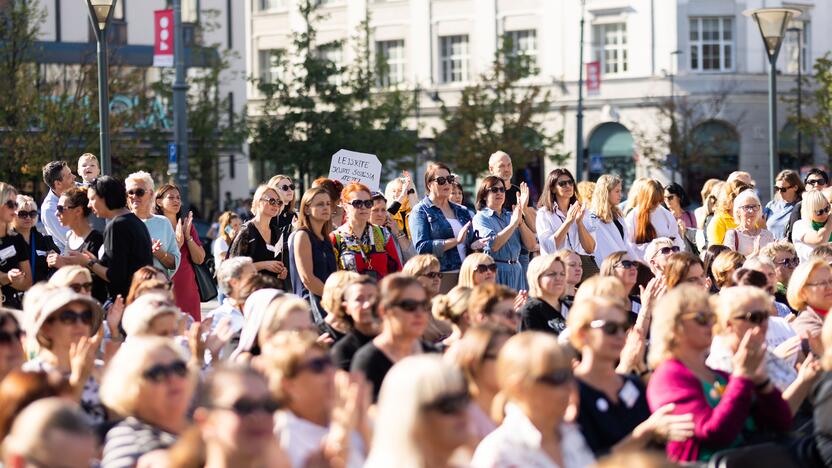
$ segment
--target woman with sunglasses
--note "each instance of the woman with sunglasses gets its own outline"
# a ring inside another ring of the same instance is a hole
[[[429,323],[430,303],[424,287],[413,277],[402,274],[393,274],[383,280],[380,285],[380,301],[377,309],[381,324],[381,332],[371,341],[360,348],[353,357],[351,372],[362,373],[372,385],[373,401],[377,400],[381,385],[387,373],[394,364],[408,356],[436,351],[432,346],[420,340]]]
[[[471,217],[468,209],[463,206],[450,202],[450,196],[455,178],[452,174],[449,167],[441,163],[430,163],[425,173],[426,196],[412,210],[409,222],[412,239],[417,254],[432,254],[439,259],[443,276],[440,291],[444,293],[457,285],[461,266],[470,249],[471,244],[474,240],[474,234],[471,228]]]
[[[373,202],[369,188],[363,184],[357,183],[352,183],[343,188],[341,201],[345,209],[346,217],[345,223],[333,231],[330,235],[330,239],[336,254],[336,262],[340,270],[354,271],[360,274],[365,274],[379,280],[387,275],[401,270],[401,262],[392,236],[379,227],[369,223]]]
[[[830,216],[830,204],[820,191],[805,192],[802,199],[801,218],[792,225],[792,239],[799,258],[804,262],[809,256],[814,248],[832,241],[832,216]]]
[[[22,340],[23,333],[21,325],[21,318],[18,311],[0,307],[0,382],[12,370],[19,369],[24,362],[25,357]]]
[[[38,219],[38,208],[33,198],[25,195],[17,195],[16,199],[18,206],[17,214],[12,223],[14,231],[21,235],[29,248],[30,254],[29,264],[33,274],[33,283],[46,281],[52,272],[47,261],[47,255],[58,254],[60,250],[51,237],[41,234],[36,227]]]
[[[479,210],[473,219],[473,227],[484,242],[484,253],[492,257],[497,266],[497,283],[505,285],[518,291],[529,289],[519,259],[522,246],[532,251],[536,246],[535,235],[523,221],[523,211],[529,202],[529,189],[525,183],[521,183],[517,204],[511,213],[504,209],[506,188],[503,180],[495,176],[488,176],[483,180],[477,193],[476,204]]]
[[[13,186],[0,181],[0,305],[17,309],[21,309],[21,302],[17,295],[21,291],[26,291],[33,284],[32,280],[31,255],[29,246],[24,238],[13,230],[13,222],[18,210],[17,191]]]
[[[633,200],[633,210],[625,217],[627,238],[633,246],[633,253],[637,256],[637,260],[643,260],[648,246],[652,240],[662,237],[669,238],[675,246],[683,250],[685,246],[682,233],[672,213],[662,205],[663,197],[663,190],[661,184],[656,180],[650,179],[641,184]]]
[[[782,239],[769,244],[761,249],[760,256],[771,260],[774,266],[775,279],[774,283],[775,293],[775,299],[779,302],[788,305],[788,300],[786,296],[787,286],[793,272],[800,262],[793,244],[786,240]],[[798,311],[792,310],[793,314]]]
[[[362,467],[366,455],[366,443],[356,430],[364,430],[366,409],[356,398],[361,390],[357,384],[349,384],[345,373],[336,378],[336,370],[325,345],[317,341],[316,335],[311,333],[281,332],[272,338],[269,347],[280,351],[264,355],[264,364],[272,393],[281,407],[277,414],[274,430],[293,467],[303,467],[324,446],[331,445],[332,438],[338,438],[337,444],[344,457],[344,467]],[[352,397],[347,396],[348,392],[354,392]],[[348,404],[356,405],[350,410]]]
[[[677,221],[687,229],[696,229],[696,220],[692,212],[687,210],[690,204],[690,201],[683,187],[677,183],[670,183],[664,190],[663,199],[665,208],[669,210]]]
[[[767,228],[773,235],[775,239],[783,239],[786,235],[786,228],[795,205],[799,202],[805,189],[798,173],[792,170],[787,169],[782,171],[776,176],[774,186],[775,198],[768,202],[763,211],[763,216],[766,221]]]
[[[467,256],[460,269],[459,278],[459,286],[472,288],[481,284],[496,284],[497,266],[493,259],[489,255],[482,253],[476,252]]]
[[[540,246],[541,254],[549,254],[565,248],[574,250],[582,254],[593,254],[596,244],[595,239],[589,232],[583,222],[584,217],[587,207],[578,201],[576,194],[574,178],[569,170],[560,168],[551,171],[548,175],[538,202],[538,214],[536,220],[536,229]]]
[[[278,232],[271,227],[271,220],[278,215],[282,208],[282,201],[276,191],[267,185],[260,185],[256,190],[252,200],[251,210],[254,215],[252,219],[243,224],[229,251],[229,257],[243,256],[252,258],[255,267],[258,272],[277,279],[285,279],[289,273],[278,257],[289,254],[282,251],[282,244],[278,244],[279,236]]]
[[[594,458],[578,428],[574,425],[565,422],[565,415],[570,405],[575,388],[569,353],[559,345],[552,335],[539,332],[524,332],[509,338],[499,353],[496,364],[496,377],[500,390],[496,397],[494,408],[499,408],[500,413],[495,415],[501,423],[499,427],[483,439],[477,448],[470,465],[475,468],[502,466],[520,466],[578,468],[594,464]]]
[[[824,261],[817,259],[812,259],[802,263],[795,269],[788,284],[787,295],[789,305],[794,309],[799,311],[796,319],[791,322],[792,327],[798,335],[804,338],[812,338],[820,333],[823,323],[828,312],[832,307],[832,268]]]
[[[566,278],[566,269],[563,261],[555,255],[550,254],[536,257],[530,262],[527,273],[529,288],[529,298],[519,311],[520,317],[520,331],[531,330],[542,331],[559,335],[566,327],[567,306],[560,301],[565,290]]]
[[[433,300],[440,292],[442,276],[439,260],[432,255],[422,254],[414,257],[407,261],[402,269],[402,273],[410,275],[416,278],[423,286],[428,294],[429,300]],[[422,338],[425,342],[434,343],[441,342],[451,334],[453,330],[449,324],[443,321],[437,320],[432,313],[430,316],[430,322]]]
[[[653,412],[670,403],[676,404],[671,414],[692,414],[694,423],[693,436],[683,441],[667,441],[666,455],[673,462],[706,462],[719,450],[743,445],[747,436],[768,431],[781,432],[788,430],[792,422],[792,415],[788,405],[768,378],[762,365],[765,355],[765,335],[758,329],[748,331],[742,338],[732,359],[733,370],[731,374],[712,369],[705,362],[711,346],[713,329],[716,317],[710,306],[708,293],[698,286],[685,285],[672,289],[661,299],[657,309],[663,313],[654,315],[651,326],[651,344],[647,362],[654,371],[647,388],[647,399]]]
[[[415,468],[451,468],[459,465],[452,463],[453,454],[469,440],[469,421],[467,409],[470,402],[465,380],[459,369],[436,356],[417,356],[404,359],[391,370],[383,385],[379,401],[371,452],[368,457],[366,468],[387,468],[392,467]]]
[[[516,310],[520,308],[517,304],[517,295],[515,291],[503,285],[487,283],[472,288],[471,294],[468,300],[468,319],[471,324],[496,323],[513,330],[518,329],[520,318]]]
[[[282,262],[288,271],[290,261],[289,256],[289,238],[295,227],[298,220],[298,214],[295,206],[297,202],[295,189],[296,187],[291,178],[285,175],[275,175],[269,180],[268,185],[275,190],[283,204],[283,207],[279,214],[272,219],[271,224],[271,228],[276,231],[283,244],[282,250],[288,254],[282,256]],[[292,289],[289,277],[283,281],[283,289],[288,291]]]
[[[174,276],[181,264],[181,254],[177,241],[174,228],[166,218],[159,213],[154,213],[154,195],[155,183],[150,174],[144,171],[130,174],[125,180],[125,184],[129,208],[145,224],[153,242],[153,266],[164,272],[168,279]]]
[[[580,395],[580,405],[577,421],[588,444],[596,456],[602,456],[614,451],[625,450],[643,450],[654,441],[671,440],[681,441],[693,436],[693,423],[691,414],[671,415],[673,405],[666,405],[651,415],[648,405],[645,386],[641,379],[635,375],[618,373],[616,367],[621,357],[631,324],[620,300],[600,297],[594,297],[575,304],[569,315],[570,343],[580,354],[580,362],[574,370]]]
[[[330,353],[337,368],[349,371],[355,353],[363,346],[372,340],[379,333],[379,324],[375,309],[378,302],[378,284],[371,278],[363,276],[349,282],[344,290],[342,307],[338,309],[339,316],[335,318],[341,322],[347,331],[346,335],[332,346]]]
[[[642,308],[642,301],[637,289],[638,263],[632,259],[629,253],[621,251],[613,253],[604,260],[600,267],[600,276],[617,278],[622,284],[626,292],[626,298],[630,306],[629,309],[632,314],[638,315]]]
[[[104,315],[103,309],[96,300],[88,296],[78,294],[67,288],[57,289],[51,288],[41,292],[46,297],[37,311],[31,316],[26,335],[37,342],[39,349],[36,356],[23,365],[23,371],[35,371],[56,372],[67,378],[73,389],[73,395],[94,422],[99,423],[106,421],[108,416],[99,396],[99,384],[102,365],[96,365],[94,361],[101,339],[99,331]]]
[[[724,237],[723,244],[746,256],[753,256],[759,253],[759,249],[774,241],[774,235],[762,226],[761,202],[753,190],[745,190],[734,199],[733,216],[737,224],[736,228],[727,230]]]
[[[136,337],[125,342],[113,358],[104,375],[101,390],[101,397],[105,404],[124,419],[107,432],[103,449],[102,468],[133,467],[143,455],[157,450],[166,449],[175,443],[180,433],[186,429],[188,411],[197,380],[197,369],[189,369],[182,348],[168,338],[156,337]]]

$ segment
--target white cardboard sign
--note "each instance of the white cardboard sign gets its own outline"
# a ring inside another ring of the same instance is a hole
[[[380,187],[380,179],[382,171],[382,165],[375,155],[342,149],[332,156],[329,178],[339,180],[345,184],[353,182],[359,182],[365,184],[373,191],[379,191]]]

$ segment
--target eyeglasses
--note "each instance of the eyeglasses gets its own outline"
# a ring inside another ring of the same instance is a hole
[[[478,273],[483,274],[487,272],[487,271],[490,272],[495,273],[497,270],[497,265],[494,263],[490,264],[478,264],[474,271]]]
[[[295,185],[293,184],[285,184],[280,186],[279,185],[280,190],[286,192],[295,190]]]
[[[569,186],[573,186],[574,184],[575,183],[571,180],[561,180],[557,182],[557,184],[558,186],[563,188]]]
[[[752,205],[745,205],[740,207],[740,209],[746,212],[756,212],[759,208],[760,210],[760,206],[759,204],[756,204]]]
[[[57,205],[56,208],[57,213],[64,213],[64,212],[69,210],[75,208],[74,206],[62,205]]]
[[[88,292],[92,290],[93,284],[92,282],[86,282],[88,283],[83,283],[71,284],[67,286],[69,287],[77,293],[81,293],[83,291],[88,291]]]
[[[169,364],[158,364],[151,367],[142,373],[143,378],[154,383],[159,383],[164,381],[170,376],[176,376],[181,378],[187,376],[188,372],[187,364],[181,360],[176,360]]]
[[[280,199],[272,198],[265,198],[265,197],[260,200],[267,202],[271,207],[277,206],[279,207],[283,205],[283,203]]]
[[[374,204],[374,200],[354,200],[348,203],[356,209],[360,209],[363,208],[368,209],[372,208]]]
[[[228,410],[233,412],[240,417],[245,417],[260,411],[270,414],[274,413],[281,408],[281,405],[276,401],[270,398],[259,400],[254,400],[245,398],[241,398],[233,403],[230,407],[212,406],[212,409]]]
[[[602,320],[593,320],[588,326],[592,329],[600,329],[605,335],[614,336],[620,332],[622,335],[627,333],[632,326],[626,322],[617,322]]]
[[[492,186],[487,188],[486,187],[486,191],[496,194],[497,193],[505,193],[506,191],[505,187],[501,186]]]
[[[315,374],[320,374],[334,366],[333,362],[329,356],[323,356],[311,359],[303,363],[299,364],[297,368],[297,372],[307,370]]]
[[[671,247],[663,247],[658,250],[658,252],[662,255],[669,255],[672,253],[676,253],[680,252],[680,248],[677,246],[673,246]]]
[[[746,321],[755,325],[761,325],[768,320],[770,314],[765,311],[750,311],[752,312],[747,312],[732,318]]]
[[[789,268],[795,268],[799,265],[800,261],[798,257],[791,257],[793,258],[788,258],[781,261],[777,261],[773,262],[777,265],[782,266]]]
[[[436,182],[438,185],[442,186],[446,184],[447,183],[453,183],[455,180],[455,176],[451,175],[445,177],[442,176],[433,178],[432,181]]]
[[[126,192],[128,196],[134,196],[139,198],[144,197],[147,192],[145,189],[141,188],[133,190],[129,190]],[[166,197],[169,198],[171,197]]]
[[[404,299],[393,303],[392,302],[391,306],[400,308],[404,311],[408,313],[414,313],[419,312],[426,311],[429,305],[429,301],[425,300],[420,301],[408,299]]]
[[[470,405],[470,396],[466,393],[459,393],[457,394],[450,394],[441,396],[432,402],[423,405],[423,409],[427,411],[435,411],[444,415],[452,415],[457,414],[465,410]]]
[[[18,204],[17,204],[16,200],[7,200],[7,201],[5,204],[6,207],[10,209],[15,210],[18,208]]]
[[[16,341],[19,342],[23,334],[22,329],[16,329],[11,332],[0,330],[0,345],[6,345],[11,344]]]
[[[817,179],[806,180],[806,184],[804,185],[810,185],[815,186],[820,184],[821,185],[826,185],[827,181],[826,180],[821,178],[817,178]]]
[[[691,319],[697,324],[701,326],[712,326],[715,321],[715,315],[710,312],[696,312],[682,315],[681,319]]]
[[[38,210],[32,210],[30,211],[21,211],[17,212],[17,216],[22,219],[26,219],[30,218],[33,219],[37,218],[38,214]]]
[[[440,279],[444,276],[442,272],[426,272],[428,273],[423,273],[418,276],[426,277],[432,279]]]
[[[624,269],[632,269],[637,267],[637,266],[636,262],[629,260],[622,260],[613,265],[617,268],[620,267]]]
[[[791,185],[793,186],[784,187],[776,186],[775,184],[774,189],[775,191],[781,193],[781,194],[784,193],[795,186]]]
[[[824,208],[819,210],[815,210],[814,213],[817,216],[822,216],[829,213],[832,208],[828,205]]]
[[[826,280],[826,281],[811,283],[806,283],[806,286],[811,287],[832,287],[832,280]]]
[[[543,384],[551,386],[561,386],[569,382],[573,379],[573,375],[571,370],[567,369],[562,369],[560,370],[556,370],[544,375],[537,377],[536,381]]]
[[[51,323],[56,320],[65,325],[72,325],[80,322],[85,325],[89,325],[92,323],[93,315],[92,310],[86,310],[82,312],[77,312],[70,310],[64,310],[49,317],[46,321]]]

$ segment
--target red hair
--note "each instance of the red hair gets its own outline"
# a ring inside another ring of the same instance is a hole
[[[345,186],[341,193],[341,201],[345,203],[348,202],[349,196],[353,193],[364,191],[369,195],[371,195],[371,190],[365,185],[356,181]]]
[[[657,234],[655,228],[650,221],[650,214],[663,201],[663,189],[660,183],[654,179],[648,179],[639,188],[634,198],[634,207],[638,209],[636,217],[635,234],[635,240],[636,244],[641,244],[649,242],[656,238]]]

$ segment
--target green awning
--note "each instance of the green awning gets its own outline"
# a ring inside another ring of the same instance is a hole
[[[604,123],[593,131],[590,137],[589,146],[589,155],[599,154],[605,157],[624,157],[631,158],[633,154],[634,144],[634,140],[630,132],[623,125],[616,123]]]

